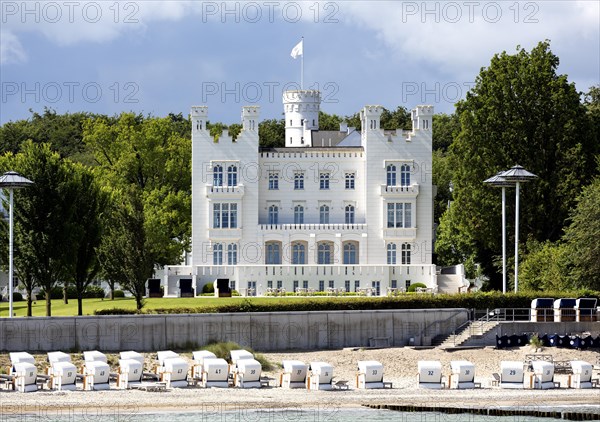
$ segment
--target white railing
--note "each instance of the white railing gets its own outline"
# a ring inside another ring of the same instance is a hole
[[[414,184],[403,186],[390,186],[383,184],[380,185],[381,191],[381,195],[388,195],[393,194],[397,195],[402,194],[419,195],[419,184]]]
[[[367,230],[367,224],[312,224],[260,224],[259,226],[260,230],[269,231],[289,231],[293,230],[316,231],[363,231]]]

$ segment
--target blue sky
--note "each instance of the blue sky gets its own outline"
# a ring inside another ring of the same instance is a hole
[[[91,1],[22,2],[1,0],[0,41],[0,123],[30,117],[29,109],[40,112],[47,106],[61,112],[88,111],[113,115],[129,110],[163,116],[171,112],[187,115],[192,105],[208,105],[210,121],[239,122],[241,105],[260,104],[262,119],[281,117],[281,94],[285,85],[300,83],[300,59],[290,58],[291,49],[304,37],[305,87],[318,87],[323,93],[323,111],[344,115],[355,113],[365,104],[380,104],[391,109],[401,104],[409,109],[419,103],[433,104],[437,112],[451,112],[457,100],[464,97],[482,66],[487,66],[493,54],[503,51],[514,52],[518,44],[529,50],[541,40],[550,39],[552,51],[560,57],[559,73],[566,73],[581,92],[600,82],[600,3],[596,1],[398,2],[371,1],[299,2]]]

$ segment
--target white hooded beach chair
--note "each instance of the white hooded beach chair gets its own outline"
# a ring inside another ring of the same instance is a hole
[[[202,379],[203,365],[205,359],[215,359],[216,355],[210,351],[204,350],[194,351],[192,354],[194,363],[192,367],[192,378],[197,379]]]
[[[136,387],[142,385],[143,367],[143,363],[137,359],[128,359],[119,359],[119,368],[117,376],[117,389],[126,389]]]
[[[553,389],[558,385],[554,381],[554,370],[555,368],[553,362],[539,361],[532,361],[531,365],[533,369],[533,373],[531,377],[530,387],[536,389]]]
[[[48,352],[47,356],[50,366],[48,369],[48,374],[50,377],[50,381],[49,385],[50,389],[63,390],[68,390],[72,391],[76,389],[77,370],[75,366],[71,361],[70,355],[59,351],[57,352]]]
[[[83,353],[84,357],[84,364],[82,369],[83,381],[83,390],[108,390],[110,387],[110,368],[107,362],[107,358],[105,354],[95,350],[93,351],[86,351]]]
[[[301,361],[293,360],[286,360],[282,362],[283,371],[280,375],[279,385],[284,388],[306,388],[306,382],[308,370],[308,365]]]
[[[383,378],[384,368],[380,362],[374,361],[358,361],[358,370],[356,378],[356,386],[360,389],[375,389],[384,388]]]
[[[9,374],[12,378],[13,387],[16,391],[25,392],[30,392],[37,391],[38,388],[37,383],[37,368],[35,365],[35,358],[27,352],[13,352],[9,354],[11,361],[11,369]]]
[[[573,374],[569,375],[568,382],[568,388],[584,389],[593,388],[598,380],[592,380],[593,368],[592,364],[580,360],[571,361],[571,366]]]
[[[449,388],[458,389],[470,389],[475,388],[474,375],[475,377],[475,365],[468,361],[451,361],[450,364],[451,370],[451,374],[449,378]]]
[[[160,381],[166,382],[166,388],[180,388],[188,386],[187,377],[188,376],[189,364],[175,352],[171,351],[159,351],[157,354],[157,358],[158,364],[155,372],[160,376]]]
[[[237,361],[237,369],[234,375],[234,386],[242,388],[260,388],[261,386],[260,378],[262,370],[261,363],[254,359],[243,358]]]
[[[519,361],[501,361],[500,368],[500,380],[499,384],[500,388],[509,389],[524,389],[524,378],[525,374],[523,362]]]
[[[331,364],[324,362],[311,362],[309,368],[309,374],[307,378],[307,384],[309,390],[330,390],[334,387],[332,386],[333,372],[333,367]]]
[[[419,388],[434,389],[442,389],[446,386],[442,381],[442,364],[438,361],[418,361],[418,368],[417,379]]]
[[[203,363],[202,382],[202,386],[206,388],[210,387],[227,388],[229,385],[228,379],[229,375],[229,365],[225,359],[217,358],[204,358]]]

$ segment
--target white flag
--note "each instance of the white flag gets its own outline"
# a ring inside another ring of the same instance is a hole
[[[292,49],[291,53],[291,57],[295,59],[299,56],[302,55],[303,55],[303,40],[302,40]]]

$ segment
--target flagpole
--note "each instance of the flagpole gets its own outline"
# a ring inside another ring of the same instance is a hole
[[[302,46],[301,65],[301,91],[303,88],[303,83],[304,65],[304,45],[303,43],[304,37],[302,37]]]

